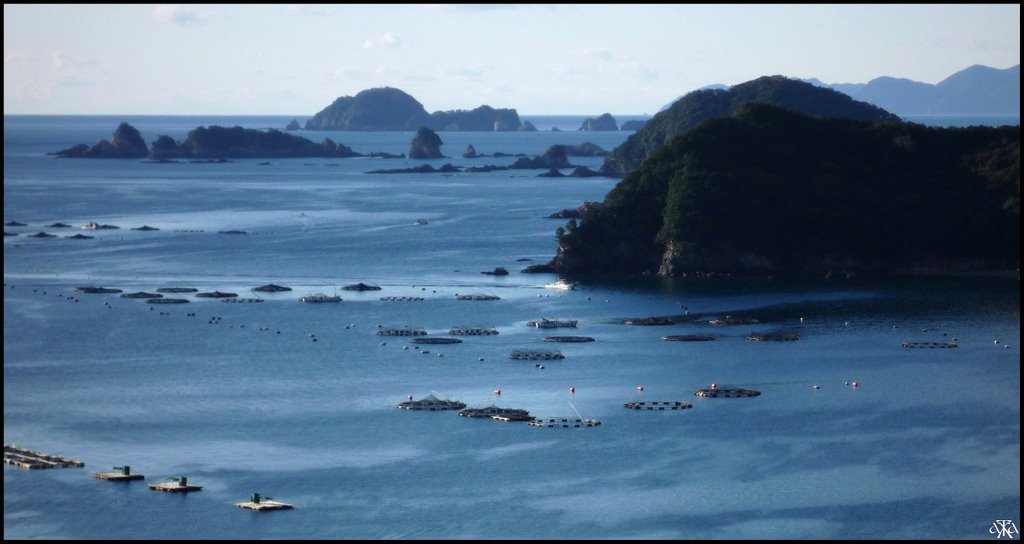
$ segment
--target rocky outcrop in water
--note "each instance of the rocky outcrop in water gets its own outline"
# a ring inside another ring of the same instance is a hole
[[[425,127],[420,127],[411,143],[408,157],[414,159],[431,159],[442,158],[440,147],[443,143],[438,135],[433,131]]]
[[[597,118],[589,118],[584,121],[579,129],[581,131],[618,131],[619,129],[618,125],[614,117],[609,113],[605,113]]]
[[[149,152],[146,144],[138,130],[127,123],[122,122],[117,128],[109,141],[102,140],[91,146],[85,144],[81,144],[51,154],[64,158],[146,158]]]

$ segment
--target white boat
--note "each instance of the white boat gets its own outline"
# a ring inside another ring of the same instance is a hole
[[[564,290],[573,290],[576,286],[575,282],[568,282],[562,279],[558,279],[556,282],[544,285],[544,287],[549,289]]]
[[[101,226],[94,222],[90,221],[90,222],[82,226],[81,229],[86,230],[96,230]]]
[[[341,302],[342,298],[339,296],[329,296],[322,293],[318,293],[313,295],[300,297],[299,301],[306,303],[320,303]]]

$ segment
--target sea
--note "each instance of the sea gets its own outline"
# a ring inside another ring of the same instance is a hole
[[[4,443],[81,460],[86,467],[31,470],[4,465],[4,539],[994,539],[999,527],[1020,527],[1020,271],[986,276],[769,279],[586,275],[568,277],[576,290],[549,290],[557,275],[519,272],[554,257],[556,211],[603,199],[618,181],[610,178],[546,178],[531,169],[482,173],[372,174],[368,171],[418,166],[509,164],[515,157],[463,159],[463,151],[539,154],[553,144],[593,143],[611,150],[631,133],[577,131],[583,116],[524,117],[541,130],[533,133],[442,133],[444,159],[258,159],[211,163],[60,159],[46,153],[108,138],[122,120],[136,126],[149,143],[164,133],[179,140],[200,124],[281,129],[292,117],[4,116],[4,222],[20,221],[4,239]],[[600,426],[559,428],[459,417],[455,411],[400,411],[398,403],[431,395],[480,407],[522,408],[539,417],[598,419]],[[183,293],[189,304],[156,305],[111,294],[77,293],[83,285],[151,292],[168,286],[230,292],[262,302],[230,304]],[[327,136],[360,152],[406,153],[413,132],[296,132],[317,141]],[[422,327],[430,337],[447,337],[450,327],[495,327],[499,335],[462,337],[461,345],[423,345],[376,334],[380,327]],[[259,513],[235,507],[255,493],[294,505],[294,510]],[[182,476],[203,490],[186,494],[160,493],[146,486]],[[694,392],[710,387],[760,390],[754,398],[703,398]],[[512,361],[511,351],[559,349],[564,360]],[[118,484],[92,477],[126,465],[146,480]],[[691,409],[639,411],[624,408],[628,402],[688,402]],[[537,329],[526,323],[543,318],[577,321],[577,328]],[[627,319],[671,315],[675,324],[637,327]],[[344,298],[339,304],[303,304],[298,298],[320,293]],[[712,334],[713,342],[668,342],[663,335]],[[544,337],[570,334],[595,338],[589,343],[549,343]],[[786,333],[796,341],[750,341],[752,333]],[[709,321],[729,315],[758,322],[718,327]],[[903,342],[956,343],[956,348],[903,348]],[[252,292],[268,282],[291,287],[287,293]],[[572,157],[572,163],[598,169],[602,158]],[[82,231],[87,222],[117,225],[117,230]],[[360,292],[341,289],[360,281],[382,289]],[[459,294],[493,294],[498,300],[457,300]],[[937,124],[976,125],[974,120],[939,118]],[[481,274],[504,267],[508,276]],[[56,238],[27,237],[43,230]]]

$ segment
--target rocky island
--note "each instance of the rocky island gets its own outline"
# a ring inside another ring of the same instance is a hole
[[[408,153],[408,157],[414,159],[432,159],[443,158],[439,147],[444,144],[439,136],[433,131],[425,127],[420,127],[410,145],[410,149]]]
[[[458,110],[427,112],[423,105],[410,95],[396,88],[382,87],[362,91],[353,96],[342,96],[308,120],[304,126],[308,130],[381,131],[410,131],[422,126],[435,131],[503,131],[536,130],[532,124],[521,122],[516,109],[498,109],[483,105],[471,110]]]
[[[617,122],[613,116],[609,113],[605,113],[595,119],[591,118],[586,119],[578,130],[583,131],[618,131],[619,129]]]

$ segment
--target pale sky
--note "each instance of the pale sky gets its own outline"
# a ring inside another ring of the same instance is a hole
[[[517,109],[520,114],[652,114],[679,95],[712,83],[737,84],[766,74],[818,79],[831,83],[860,83],[885,75],[933,83],[975,63],[1003,69],[1020,63],[1020,5],[605,5],[263,5],[4,5],[4,114],[250,114],[311,116],[338,97],[381,86],[397,87],[414,96],[429,111],[472,108],[484,104]]]

